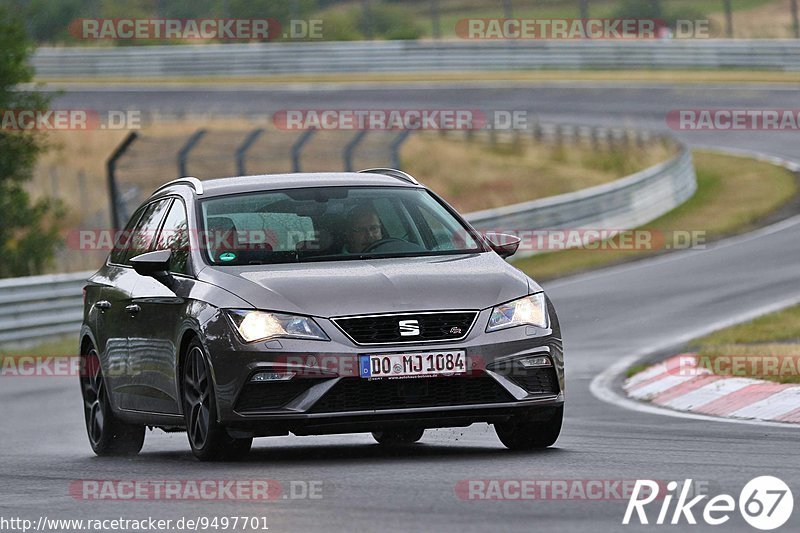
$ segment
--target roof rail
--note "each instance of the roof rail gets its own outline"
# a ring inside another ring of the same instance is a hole
[[[159,191],[163,189],[174,185],[181,184],[185,184],[191,186],[195,191],[196,195],[202,195],[204,191],[201,181],[195,177],[187,176],[173,180],[162,185],[157,188],[153,193],[154,194]]]
[[[389,168],[371,168],[367,169],[359,170],[358,173],[367,173],[382,174],[386,175],[411,183],[415,185],[421,185],[414,177],[407,173],[400,170]]]

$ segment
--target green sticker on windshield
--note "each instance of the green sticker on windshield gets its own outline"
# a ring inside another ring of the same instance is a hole
[[[236,259],[236,254],[228,252],[220,254],[219,259],[221,261],[228,262],[232,261]]]

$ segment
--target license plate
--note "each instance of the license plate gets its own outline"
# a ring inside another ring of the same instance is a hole
[[[462,374],[467,371],[465,351],[447,351],[443,352],[432,352],[376,355],[360,355],[360,377],[365,378],[402,378],[432,376],[448,376]]]

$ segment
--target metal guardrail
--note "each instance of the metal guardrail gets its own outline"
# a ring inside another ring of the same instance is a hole
[[[496,231],[570,228],[575,229],[585,228],[619,230],[634,228],[653,220],[684,202],[693,194],[696,188],[696,178],[691,153],[688,148],[682,147],[679,153],[668,161],[610,183],[563,195],[468,214],[466,218],[478,229]],[[0,280],[0,343],[21,342],[64,334],[77,333],[82,319],[82,288],[93,271],[79,273],[39,276]]]
[[[680,152],[672,159],[616,181],[574,192],[469,214],[466,219],[477,229],[483,231],[506,231],[513,232],[533,230],[586,229],[624,230],[639,227],[665,214],[689,199],[697,189],[696,175],[691,152],[686,146],[682,146]],[[536,251],[520,252],[513,257],[518,258],[533,255]]]
[[[304,74],[327,73],[465,71],[561,69],[713,69],[800,70],[800,40],[768,40],[676,39],[672,40],[481,41],[377,41],[223,44],[98,48],[76,47],[61,48],[41,47],[35,51],[32,60],[37,76],[44,78],[79,78],[106,77],[129,78],[250,76],[268,74]]]
[[[28,341],[78,332],[83,315],[82,302],[82,288],[93,271],[75,273],[25,277],[0,280],[0,343]]]

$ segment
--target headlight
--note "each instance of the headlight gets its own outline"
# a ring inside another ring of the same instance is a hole
[[[241,337],[247,342],[263,341],[278,337],[320,340],[330,340],[313,319],[306,317],[284,314],[259,311],[229,310],[227,312]]]
[[[531,295],[494,307],[492,311],[486,331],[488,332],[519,325],[533,325],[542,328],[547,328],[549,323],[544,293],[540,293]]]

